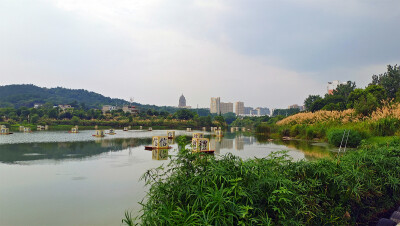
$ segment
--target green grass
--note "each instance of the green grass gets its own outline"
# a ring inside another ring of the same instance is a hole
[[[150,188],[139,217],[133,219],[128,215],[123,222],[131,226],[135,223],[146,225],[273,225],[333,225],[364,224],[376,220],[376,215],[393,207],[400,201],[400,144],[396,141],[385,144],[376,144],[373,148],[366,146],[357,151],[348,152],[339,159],[322,159],[314,161],[302,161],[294,162],[289,156],[282,152],[275,153],[266,158],[258,159],[243,160],[230,154],[223,156],[219,159],[206,155],[192,154],[189,150],[181,149],[177,157],[173,159],[168,167],[149,170],[143,177]]]

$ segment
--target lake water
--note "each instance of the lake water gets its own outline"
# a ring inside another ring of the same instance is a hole
[[[164,160],[166,155],[176,155],[177,144],[172,144],[172,148],[167,152],[145,151],[143,146],[151,144],[151,136],[166,136],[166,131],[117,131],[115,135],[107,135],[103,138],[93,137],[94,131],[81,131],[77,134],[70,134],[66,132],[58,132],[44,131],[29,133],[18,133],[0,136],[0,225],[121,225],[121,220],[126,210],[137,212],[140,208],[138,202],[142,200],[147,189],[139,179],[146,170],[167,164],[169,160]],[[332,156],[332,148],[325,144],[300,141],[274,142],[263,142],[255,137],[241,134],[228,133],[222,138],[210,137],[211,149],[216,150],[216,155],[232,153],[245,159],[255,157],[262,158],[275,151],[285,150],[296,160],[304,159],[311,160],[318,158]],[[176,131],[176,135],[192,135],[184,131]]]

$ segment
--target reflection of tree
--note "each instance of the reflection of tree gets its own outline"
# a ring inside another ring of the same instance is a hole
[[[294,148],[301,151],[305,154],[305,158],[308,160],[314,160],[319,158],[323,158],[330,157],[333,155],[329,146],[317,145],[313,145],[313,142],[306,141],[292,140],[290,141],[280,141],[276,142],[279,143],[288,146],[286,147]]]
[[[78,142],[40,143],[28,144],[30,143],[18,144],[8,144],[0,145],[0,162],[7,163],[14,163],[18,161],[26,161],[48,159],[60,160],[65,159],[80,159],[97,155],[105,152],[114,151],[119,151],[124,149],[127,147],[135,147],[143,145],[147,145],[151,143],[151,138],[133,138],[125,139],[122,138],[118,139],[104,139],[93,141]]]

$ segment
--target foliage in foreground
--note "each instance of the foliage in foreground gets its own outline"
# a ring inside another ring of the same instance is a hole
[[[400,199],[400,143],[398,139],[382,146],[366,147],[361,150],[349,153],[336,160],[323,159],[311,162],[303,161],[294,162],[284,153],[275,153],[266,158],[244,160],[229,154],[217,159],[211,156],[202,156],[191,154],[188,150],[182,149],[176,159],[173,159],[167,169],[158,168],[149,171],[143,176],[147,183],[151,185],[150,190],[143,205],[142,214],[138,219],[140,224],[149,225],[197,224],[202,225],[236,225],[240,224],[251,225],[267,225],[271,224],[290,225],[305,224],[309,225],[340,224],[363,224],[374,219],[377,214],[394,206]]]
[[[342,146],[353,147],[353,148],[357,147],[360,143],[362,139],[361,135],[356,131],[354,130],[333,129],[332,129],[328,132],[327,136],[329,143],[334,145],[337,147]]]

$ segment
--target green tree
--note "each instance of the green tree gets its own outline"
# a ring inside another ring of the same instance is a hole
[[[387,67],[387,72],[384,73],[379,75],[373,75],[372,78],[372,83],[370,84],[376,85],[380,85],[385,89],[387,97],[392,98],[396,98],[396,94],[397,92],[400,88],[400,66],[397,66],[397,64],[393,66],[389,65]]]
[[[318,95],[310,95],[305,99],[304,103],[304,107],[305,105],[306,110],[311,110],[312,106],[315,101],[323,99],[322,98],[322,97]]]
[[[35,114],[30,117],[30,121],[32,124],[36,124],[37,123],[39,119],[39,115],[37,114]]]
[[[225,122],[229,125],[234,121],[236,120],[236,114],[232,112],[230,112],[223,115],[223,116],[225,120]]]
[[[330,103],[326,105],[320,110],[334,111],[335,110],[337,111],[342,110],[339,104],[339,103]]]
[[[379,104],[380,104],[382,100],[387,99],[387,96],[385,90],[382,86],[378,85],[369,85],[365,90],[366,93],[369,93],[373,95],[377,100]]]
[[[348,99],[347,108],[354,108],[354,104],[359,98],[360,100],[360,98],[365,96],[365,90],[363,89],[356,89],[352,92],[351,92]]]
[[[313,112],[317,111],[322,109],[326,104],[324,99],[318,99],[320,100],[316,100],[312,105],[310,110]]]
[[[50,118],[57,119],[58,117],[58,109],[56,108],[51,109],[48,113],[48,117]]]
[[[80,118],[76,116],[73,116],[71,120],[71,123],[75,125],[79,124],[80,120]]]
[[[395,100],[398,102],[400,102],[400,89],[396,92],[396,96]]]
[[[219,126],[224,127],[226,123],[224,117],[220,115],[214,117],[214,122]]]
[[[349,81],[348,80],[346,84],[341,84],[333,91],[333,95],[336,96],[336,95],[344,97],[346,101],[350,94],[356,87],[356,86],[355,82]]]
[[[365,116],[369,116],[373,111],[375,111],[379,104],[378,103],[377,99],[370,93],[367,94],[361,97],[354,103],[354,106],[356,113],[361,114]]]
[[[175,118],[183,120],[189,120],[194,118],[195,114],[194,112],[187,109],[180,109],[174,114]]]

